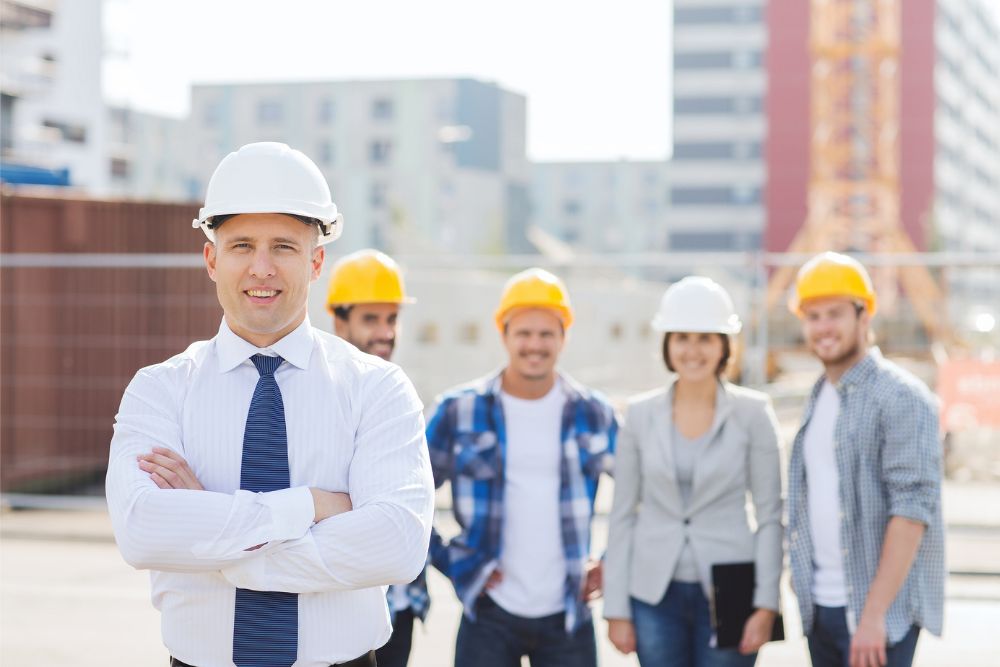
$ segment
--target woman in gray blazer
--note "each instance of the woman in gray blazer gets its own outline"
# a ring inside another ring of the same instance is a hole
[[[695,667],[754,664],[757,650],[770,636],[778,608],[779,578],[782,566],[781,487],[777,423],[767,395],[727,383],[722,377],[731,351],[730,339],[742,326],[725,289],[708,278],[688,277],[668,288],[652,327],[664,333],[663,356],[668,369],[677,374],[673,384],[631,400],[618,441],[615,470],[615,491],[604,571],[604,616],[609,620],[609,639],[622,653],[636,652],[643,667]],[[755,563],[754,611],[745,624],[739,649],[715,649],[709,609],[712,564],[747,562]],[[755,531],[747,512],[747,491],[752,499]]]

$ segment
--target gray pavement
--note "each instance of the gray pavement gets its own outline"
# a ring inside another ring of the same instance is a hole
[[[71,665],[82,667],[137,667],[166,665],[166,654],[159,640],[158,615],[149,602],[148,574],[132,570],[121,559],[114,544],[107,514],[92,503],[79,510],[4,510],[0,516],[0,665],[12,667]],[[945,635],[939,639],[924,633],[918,645],[916,666],[996,667],[1000,658],[1000,483],[945,483],[944,509],[948,528],[949,577]],[[450,664],[461,609],[448,582],[434,570],[428,576],[434,601],[428,623],[414,634],[413,667],[443,667]],[[784,603],[789,640],[765,646],[757,665],[778,667],[806,665],[808,660],[791,594],[786,587]],[[620,656],[605,638],[604,623],[598,621],[598,640],[601,666],[618,667],[638,664],[633,656]],[[605,523],[602,515],[595,523],[595,544],[604,545]],[[448,529],[446,517],[442,516],[442,528]],[[601,615],[599,602],[594,615]]]

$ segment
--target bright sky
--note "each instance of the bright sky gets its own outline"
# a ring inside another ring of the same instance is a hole
[[[164,2],[105,0],[106,49],[110,55],[105,70],[105,93],[110,101],[173,116],[187,115],[190,83],[467,76],[492,81],[528,97],[528,153],[534,160],[664,159],[670,144],[670,3],[666,0],[617,0],[613,3],[564,0],[341,0],[177,0]]]

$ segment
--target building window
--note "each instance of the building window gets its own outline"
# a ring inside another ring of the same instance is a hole
[[[320,164],[327,166],[333,164],[335,157],[334,149],[331,141],[325,140],[327,141],[320,141],[317,146],[317,159]]]
[[[675,69],[684,70],[713,69],[726,69],[735,68],[744,69],[762,64],[762,54],[758,51],[708,51],[704,52],[697,52],[677,53],[674,57],[674,63]]]
[[[714,251],[736,251],[759,250],[761,245],[762,238],[761,234],[757,232],[735,233],[722,231],[712,232],[695,232],[677,232],[670,234],[670,245],[672,250],[677,251],[707,252]]]
[[[723,114],[759,112],[763,105],[760,97],[701,96],[695,97],[679,97],[674,99],[674,112],[679,115],[694,114]]]
[[[458,336],[459,342],[469,345],[473,345],[478,341],[479,333],[479,326],[475,323],[466,323],[459,327]]]
[[[387,203],[387,188],[385,183],[377,181],[371,184],[369,192],[369,204],[372,209],[381,209],[385,207]]]
[[[209,103],[205,105],[203,112],[203,122],[206,127],[214,128],[219,126],[222,117],[221,106],[217,103]]]
[[[671,202],[675,205],[743,205],[759,203],[761,191],[759,187],[742,187],[705,186],[701,187],[676,187],[671,190]]]
[[[118,180],[124,180],[129,177],[130,167],[129,163],[126,159],[120,158],[111,158],[109,171],[112,178]]]
[[[371,118],[377,120],[389,120],[393,118],[394,114],[394,105],[392,100],[387,98],[378,98],[372,101],[371,110]]]
[[[57,131],[61,140],[74,143],[85,143],[87,133],[85,125],[49,120],[43,120],[43,126]]]
[[[714,159],[740,159],[759,158],[761,154],[761,146],[759,142],[688,142],[675,144],[673,155],[675,159],[709,160]]]
[[[378,140],[372,140],[369,145],[369,162],[373,165],[383,165],[388,164],[391,158],[392,145],[389,140],[382,139]]]
[[[744,6],[730,7],[693,7],[675,8],[674,13],[674,25],[725,24],[759,22],[763,19],[762,9],[758,7],[748,7]]]
[[[257,119],[259,124],[266,125],[272,125],[281,123],[283,119],[283,106],[281,102],[277,100],[265,100],[258,103],[257,112]]]
[[[417,332],[417,341],[423,345],[432,345],[437,343],[439,339],[439,329],[437,324],[432,322],[426,322],[420,326]]]
[[[677,251],[729,251],[734,249],[734,235],[726,232],[675,232],[670,235],[670,245],[672,250]]]
[[[332,99],[323,99],[319,101],[317,112],[317,120],[319,124],[324,125],[330,124],[335,119],[335,105]]]
[[[15,97],[3,92],[0,96],[0,149],[5,151],[13,148],[13,118],[15,102]]]

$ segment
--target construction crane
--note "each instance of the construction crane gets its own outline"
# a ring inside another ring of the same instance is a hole
[[[828,250],[873,253],[915,253],[914,245],[902,226],[900,212],[899,160],[900,86],[899,73],[902,0],[811,0],[810,31],[811,69],[811,120],[810,175],[807,219],[788,249],[794,253],[813,253]],[[932,340],[951,341],[953,334],[944,322],[944,295],[925,266],[875,267],[872,275],[882,303],[891,310],[899,284]],[[767,302],[769,310],[783,297],[795,275],[795,267],[782,267],[773,274],[768,287]]]

